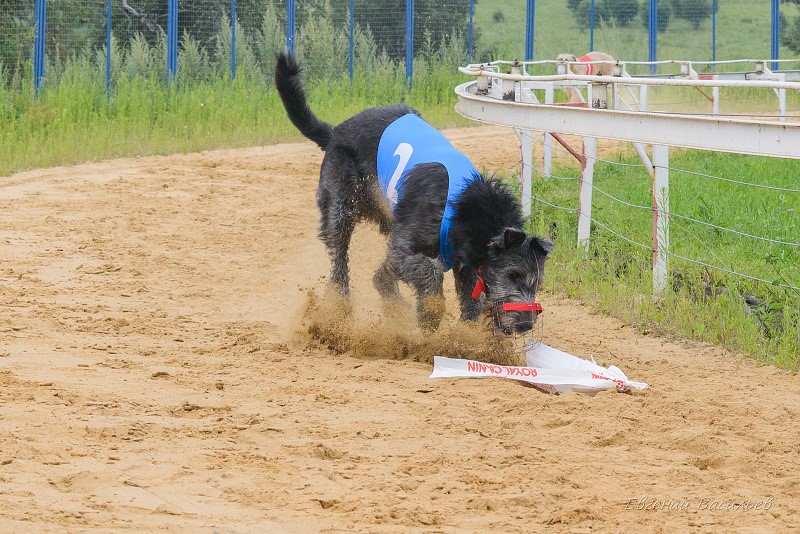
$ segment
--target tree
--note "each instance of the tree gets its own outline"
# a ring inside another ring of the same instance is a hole
[[[660,34],[667,30],[671,17],[671,9],[669,5],[670,4],[662,3],[657,6],[657,30]],[[641,16],[644,28],[649,28],[649,10],[650,4],[649,0],[643,0],[641,7]]]
[[[783,12],[780,15],[780,29],[781,43],[786,46],[795,53],[800,54],[800,17],[795,17],[790,21],[787,16],[786,17]],[[794,4],[800,9],[800,0],[782,0],[783,3],[790,4]]]
[[[438,0],[415,0],[414,29],[414,47],[417,51],[422,50],[426,40],[433,49],[438,49],[456,36],[466,36],[468,27],[469,2],[460,2],[455,6],[451,3],[445,3]],[[369,28],[379,49],[385,50],[391,59],[402,59],[405,55],[405,42],[406,28],[405,3],[394,0],[354,0],[355,22],[363,28]],[[334,2],[332,8],[334,15],[334,25],[338,25],[340,21],[344,22],[348,12],[347,2]]]
[[[627,27],[631,20],[632,20],[637,16],[639,8],[638,0],[603,0],[602,4],[619,27]]]
[[[672,0],[673,14],[677,17],[689,21],[694,31],[697,31],[703,21],[711,17],[712,9],[711,0]]]
[[[795,17],[791,23],[787,18],[781,15],[781,43],[794,52],[800,54],[800,17]]]
[[[138,34],[142,35],[151,47],[162,41],[167,31],[168,16],[166,0],[122,0],[113,3],[112,20],[112,29],[123,48],[127,49],[129,42]],[[177,28],[179,39],[186,35],[202,47],[211,51],[216,45],[216,40],[224,19],[230,20],[231,0],[178,0],[178,13]],[[260,28],[264,14],[271,5],[276,4],[281,0],[237,0],[237,24],[245,33],[252,34]],[[85,3],[85,0],[66,0],[54,5],[76,3]],[[103,30],[103,17],[95,24]]]
[[[589,28],[591,24],[591,0],[567,0],[567,6],[572,12],[579,29],[583,30]],[[595,27],[610,20],[611,16],[608,10],[607,2],[599,1],[595,1],[595,16],[594,21]]]
[[[34,7],[33,2],[19,2],[12,0],[0,0],[0,83],[6,83],[5,74],[9,81],[18,80],[22,73],[25,63],[30,57],[33,49],[34,29]]]

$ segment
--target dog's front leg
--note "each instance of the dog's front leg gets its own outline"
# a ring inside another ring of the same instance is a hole
[[[418,253],[405,256],[393,254],[392,260],[393,269],[402,280],[414,288],[417,299],[417,316],[419,325],[422,330],[428,332],[434,331],[438,328],[445,310],[443,291],[443,266],[440,260]]]
[[[382,298],[391,301],[397,301],[400,297],[398,282],[398,277],[393,271],[389,264],[388,258],[375,272],[373,276],[373,285]]]
[[[475,287],[478,277],[477,273],[475,270],[462,265],[456,265],[453,270],[454,276],[456,293],[459,300],[462,321],[474,321],[478,320],[483,306],[482,297],[476,299],[472,297],[472,292]]]

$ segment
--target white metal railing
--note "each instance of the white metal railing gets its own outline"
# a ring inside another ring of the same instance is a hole
[[[643,61],[604,60],[580,62],[581,65],[591,64],[595,65],[608,64],[618,67],[619,75],[646,78],[673,77],[685,76],[694,70],[694,65],[702,65],[708,68],[720,66],[742,65],[749,68],[743,71],[716,71],[704,74],[716,75],[723,79],[750,79],[753,75],[768,74],[783,75],[786,81],[800,80],[800,58],[796,59],[745,59],[714,61],[681,60]],[[560,69],[561,66],[570,62],[554,60],[522,61],[497,60],[487,63],[466,65],[458,70],[467,74],[482,69],[499,73],[502,69],[511,70],[517,68],[522,75],[532,75],[535,68],[546,68],[551,66],[560,74],[567,74],[566,69]],[[678,67],[678,72],[641,76],[629,74],[628,66],[668,67],[673,65]],[[765,66],[773,63],[795,67],[790,69],[771,71]]]
[[[597,159],[596,139],[600,138],[632,142],[653,180],[653,255],[654,295],[661,295],[667,286],[667,259],[669,255],[669,146],[785,158],[800,159],[800,123],[693,115],[686,113],[662,114],[638,110],[619,96],[623,87],[678,86],[719,88],[724,87],[768,88],[778,91],[800,91],[800,83],[780,80],[737,80],[682,78],[651,78],[624,76],[624,69],[618,69],[615,76],[590,76],[567,74],[536,76],[525,74],[526,65],[518,62],[495,62],[481,66],[471,65],[459,70],[476,78],[455,88],[459,99],[456,111],[469,119],[515,128],[520,139],[523,159],[522,171],[523,209],[527,216],[531,211],[532,162],[532,137],[524,132],[544,131],[544,175],[548,176],[554,134],[580,135],[583,139],[583,149],[580,154],[582,170],[578,218],[578,246],[588,247],[592,218],[591,213],[594,163]],[[590,106],[553,105],[555,89],[586,86]],[[653,158],[651,163],[644,149],[645,144],[653,144]],[[535,90],[544,91],[546,103],[539,103]],[[510,65],[511,73],[499,72],[504,65]]]
[[[786,90],[796,90],[796,81],[800,81],[800,70],[771,71],[766,65],[774,61],[770,60],[744,59],[746,60],[707,61],[669,60],[653,62],[619,61],[598,60],[578,63],[582,65],[612,65],[614,77],[591,75],[578,75],[570,73],[568,69],[571,62],[547,60],[522,62],[500,60],[485,64],[472,64],[458,69],[463,73],[481,78],[481,73],[490,73],[491,77],[501,80],[527,80],[526,86],[542,89],[544,84],[552,84],[556,88],[571,90],[575,88],[585,88],[593,82],[616,77],[617,85],[626,88],[635,101],[639,111],[647,110],[647,90],[652,86],[694,87],[702,92],[702,88],[711,88],[713,95],[705,95],[712,103],[712,115],[719,115],[720,88],[733,87],[767,88],[773,90],[778,98],[779,120],[786,121]],[[677,66],[679,72],[645,76],[630,75],[628,65],[651,66]],[[752,66],[750,70],[734,72],[697,73],[695,65],[711,66],[741,64]],[[553,66],[558,74],[533,76],[528,70],[546,66]],[[800,59],[775,61],[800,68]],[[631,86],[637,86],[642,95],[639,99],[630,92]],[[632,79],[630,84],[620,82],[619,77]],[[510,73],[500,72],[505,67],[510,69]],[[576,91],[584,102],[582,94]]]

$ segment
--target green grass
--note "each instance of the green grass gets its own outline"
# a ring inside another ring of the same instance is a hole
[[[595,169],[595,186],[622,201],[645,209],[626,206],[594,191],[593,218],[643,247],[635,245],[593,224],[590,249],[586,257],[576,246],[577,214],[534,202],[533,229],[539,233],[555,233],[557,246],[548,271],[547,284],[638,327],[643,331],[702,340],[740,351],[781,367],[797,370],[800,348],[800,291],[782,286],[800,287],[800,248],[758,241],[672,217],[670,223],[670,253],[768,281],[765,284],[671,257],[669,261],[671,288],[662,301],[652,299],[652,243],[651,180],[641,168],[600,162]],[[746,233],[796,243],[800,234],[800,193],[755,189],[682,172],[674,169],[797,190],[800,162],[695,151],[672,151],[670,161],[670,209],[674,213]],[[534,196],[556,205],[572,208],[578,206],[578,181],[551,179],[534,182]],[[554,174],[564,177],[578,176],[578,168],[559,166]],[[747,307],[742,294],[760,298],[760,306]],[[639,161],[623,156],[622,162],[634,164]]]
[[[243,76],[235,80],[219,77],[211,81],[182,85],[176,90],[155,78],[120,78],[108,99],[102,79],[95,71],[82,69],[64,77],[56,87],[44,89],[36,100],[31,92],[25,93],[0,88],[0,177],[25,169],[121,157],[196,151],[227,147],[241,147],[298,140],[303,138],[288,121],[277,93],[264,82]],[[453,69],[420,73],[409,90],[403,76],[392,74],[368,80],[360,75],[352,84],[348,79],[320,81],[309,89],[311,106],[327,121],[336,123],[369,106],[405,101],[416,107],[437,127],[472,124],[453,113],[456,98],[452,88],[466,80]]]

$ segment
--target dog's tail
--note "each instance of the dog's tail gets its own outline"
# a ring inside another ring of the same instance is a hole
[[[332,137],[332,125],[319,120],[309,107],[305,93],[300,80],[300,69],[294,57],[286,52],[282,52],[277,55],[275,74],[275,83],[290,120],[301,133],[316,143],[324,150]]]

